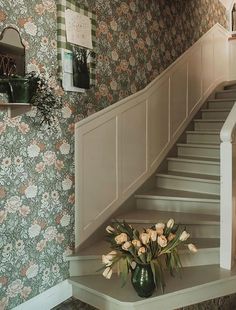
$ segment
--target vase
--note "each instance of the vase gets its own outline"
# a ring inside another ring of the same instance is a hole
[[[140,297],[145,297],[145,298],[149,297],[153,294],[155,287],[155,285],[152,271],[150,265],[145,265],[137,264],[135,268],[132,273],[131,280],[133,286],[137,293]]]

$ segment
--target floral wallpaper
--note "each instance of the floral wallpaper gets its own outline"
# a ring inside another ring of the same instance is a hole
[[[62,281],[69,276],[68,264],[63,258],[73,250],[74,238],[74,169],[73,161],[74,151],[73,130],[75,122],[143,88],[178,57],[217,22],[226,25],[225,9],[218,0],[107,0],[82,0],[78,2],[95,9],[97,16],[97,56],[96,87],[81,95],[70,93],[63,94],[63,107],[58,116],[58,122],[55,130],[47,130],[39,124],[36,108],[21,117],[10,119],[4,111],[0,111],[0,310],[11,309]],[[20,31],[26,50],[26,70],[45,70],[52,76],[50,81],[55,87],[57,83],[56,74],[56,2],[52,0],[0,0],[0,30],[7,26],[11,25]]]

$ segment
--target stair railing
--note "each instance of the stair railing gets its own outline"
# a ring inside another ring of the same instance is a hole
[[[220,195],[220,215],[221,219],[220,226],[220,267],[227,269],[231,269],[234,263],[235,252],[236,232],[236,163],[236,138],[235,134],[236,130],[236,101],[222,128],[220,134],[221,141],[220,148],[220,174],[221,178]]]

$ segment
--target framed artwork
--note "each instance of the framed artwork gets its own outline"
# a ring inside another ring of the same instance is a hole
[[[74,0],[57,0],[57,48],[58,70],[59,76],[62,81],[62,85],[65,90],[82,92],[86,89],[95,85],[95,77],[96,33],[96,15],[87,8],[80,5]]]

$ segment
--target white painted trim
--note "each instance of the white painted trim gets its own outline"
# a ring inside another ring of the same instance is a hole
[[[49,310],[54,307],[63,302],[67,299],[71,297],[72,297],[72,287],[68,280],[64,280],[64,281],[49,289],[38,295],[18,306],[13,309],[14,310]]]
[[[233,162],[234,156],[234,152],[233,148],[235,143],[236,113],[236,103],[235,103],[222,128],[220,134],[221,141],[220,150],[220,171],[221,179],[220,202],[220,216],[221,214],[220,237],[221,242],[220,249],[220,263],[221,267],[227,269],[231,269],[234,263],[234,259],[235,253],[234,254],[235,245],[234,247],[235,237],[235,213],[234,196],[235,190],[233,185],[235,181],[234,169],[235,163]]]
[[[232,34],[236,34],[236,31],[232,31],[232,25],[233,27],[232,22],[232,12],[234,4],[236,4],[236,0],[232,0],[228,7],[229,21],[229,25],[230,29],[229,29],[231,34],[234,35]]]
[[[222,142],[233,142],[234,140],[235,129],[236,123],[236,101],[226,120],[222,128],[220,133],[220,137]]]

